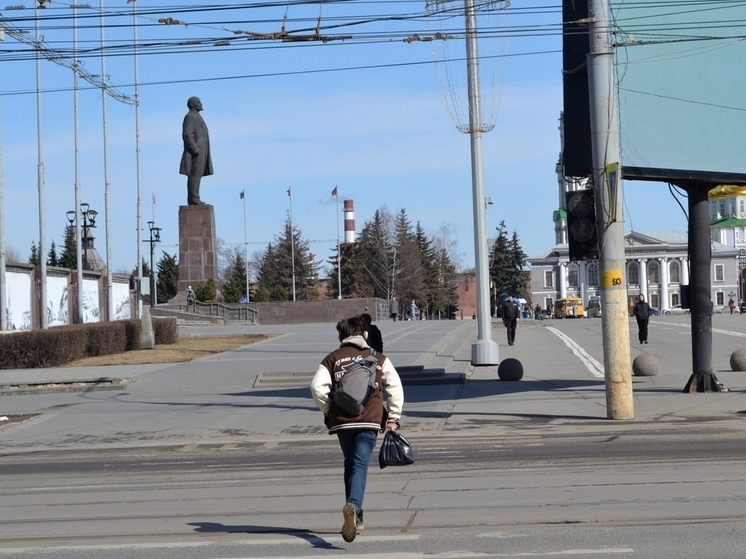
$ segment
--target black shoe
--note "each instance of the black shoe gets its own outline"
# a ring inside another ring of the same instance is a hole
[[[363,510],[359,511],[357,515],[356,526],[358,532],[363,530],[365,529],[363,521]]]
[[[646,340],[645,339],[644,344],[648,344],[648,341]]]
[[[344,523],[341,531],[344,541],[351,542],[355,539],[357,531],[356,521],[357,519],[357,512],[354,505],[348,503],[343,508]]]

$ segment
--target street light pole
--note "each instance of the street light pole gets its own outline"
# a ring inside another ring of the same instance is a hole
[[[96,210],[90,209],[89,203],[80,203],[78,210],[71,210],[66,212],[66,216],[70,227],[75,227],[76,233],[76,264],[78,281],[77,284],[77,307],[78,323],[84,323],[84,317],[82,295],[83,275],[83,271],[88,269],[87,252],[90,246],[89,230],[96,227],[95,220],[98,214]]]
[[[146,242],[150,244],[150,283],[150,308],[154,307],[157,300],[155,280],[154,257],[154,247],[160,240],[160,236],[161,228],[155,226],[155,221],[149,221],[147,222],[149,229],[149,240],[142,242]]]

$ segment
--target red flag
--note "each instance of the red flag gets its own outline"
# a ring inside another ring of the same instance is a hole
[[[137,0],[127,0],[127,4],[132,3],[133,3]]]
[[[337,186],[335,186],[331,194],[332,196],[336,196],[338,195],[338,191]]]
[[[291,188],[288,188],[287,193],[288,196],[291,197]]]
[[[152,204],[155,205],[156,203],[156,198],[155,194],[152,194]]]
[[[240,199],[244,199],[245,195],[245,191],[243,189],[240,193]]]

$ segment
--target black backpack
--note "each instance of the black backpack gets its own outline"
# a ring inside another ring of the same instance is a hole
[[[371,396],[378,387],[376,380],[378,364],[378,352],[372,349],[369,357],[357,357],[345,370],[332,394],[332,400],[342,411],[353,417],[359,416],[363,411]]]

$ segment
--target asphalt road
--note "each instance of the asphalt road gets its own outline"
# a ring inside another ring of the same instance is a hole
[[[309,370],[329,345],[329,331],[316,327],[283,333],[272,341],[190,364],[140,368],[128,389],[0,397],[3,413],[37,413],[33,420],[0,430],[0,557],[135,559],[364,557],[370,559],[518,557],[729,559],[743,556],[746,488],[743,460],[746,447],[746,373],[729,370],[729,355],[745,343],[746,316],[713,316],[714,369],[730,393],[682,394],[690,370],[687,317],[657,317],[652,321],[648,346],[632,345],[632,357],[646,350],[660,360],[659,375],[634,379],[636,420],[616,423],[605,419],[600,320],[587,319],[522,324],[514,347],[507,347],[502,329],[493,331],[503,359],[513,356],[522,362],[526,373],[521,383],[498,382],[495,367],[469,370],[466,384],[407,386],[403,426],[416,448],[415,466],[371,470],[366,500],[366,530],[350,545],[341,540],[341,462],[335,439],[326,435],[304,388],[262,390],[251,387],[260,370]],[[422,355],[452,353],[457,363],[470,348],[449,333],[464,324],[380,324],[394,363],[415,363]]]

